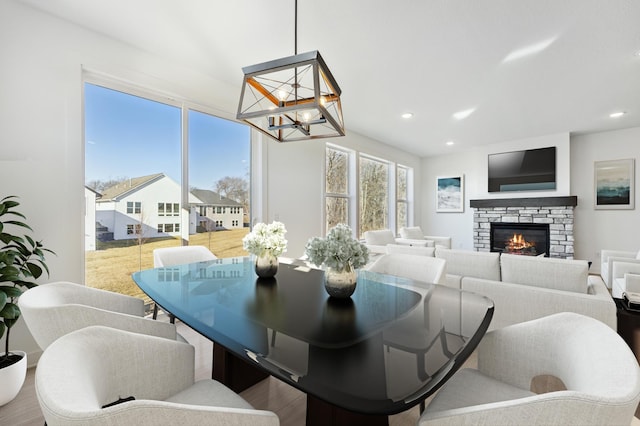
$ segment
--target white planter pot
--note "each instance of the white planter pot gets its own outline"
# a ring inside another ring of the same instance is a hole
[[[26,377],[27,363],[27,354],[22,351],[11,351],[11,353],[22,355],[22,359],[16,363],[8,367],[0,369],[0,406],[7,404],[15,398],[23,386]]]

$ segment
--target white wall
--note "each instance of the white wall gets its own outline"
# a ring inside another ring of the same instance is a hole
[[[186,99],[223,118],[234,118],[240,89],[220,82],[193,68],[174,61],[160,58],[45,14],[13,0],[0,0],[0,162],[0,194],[21,196],[22,209],[39,238],[59,255],[50,257],[51,281],[62,280],[84,282],[84,168],[82,79],[84,70],[91,71],[94,79],[104,75],[118,80],[129,87],[155,91],[172,100]],[[273,142],[259,144],[252,154],[256,171],[265,173],[265,181],[254,188],[253,201],[265,204],[255,219],[264,221],[273,220],[276,215],[289,228],[290,255],[300,255],[308,238],[320,234],[322,223],[322,170],[324,163],[324,143],[320,141],[279,145]],[[415,167],[421,166],[419,161],[382,144],[348,132],[349,137],[337,139],[336,143],[363,147],[363,151],[372,154],[388,153],[387,158]],[[13,330],[11,348],[37,354],[37,347],[21,321]],[[266,155],[263,162],[258,161],[263,150]]]
[[[422,163],[421,192],[419,196],[422,206],[420,220],[415,220],[427,235],[437,235],[452,236],[452,248],[473,249],[473,210],[469,206],[469,200],[474,199],[566,196],[570,195],[570,142],[568,132],[546,136],[493,144],[447,155],[423,158]],[[488,154],[540,147],[557,146],[557,189],[553,191],[523,191],[504,193],[489,193],[487,186],[487,168]],[[456,176],[464,175],[464,200],[465,207],[463,213],[436,213],[436,177],[441,176]]]
[[[591,272],[600,272],[599,260],[601,249],[614,249],[636,251],[640,249],[640,224],[639,183],[638,170],[640,158],[640,127],[571,137],[571,193],[578,196],[578,205],[576,209],[574,230],[575,244],[575,257],[593,261]],[[635,210],[594,210],[594,161],[625,159],[635,158],[635,177]]]

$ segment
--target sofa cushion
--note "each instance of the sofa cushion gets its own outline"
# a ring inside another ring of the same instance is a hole
[[[501,267],[502,281],[512,283],[569,291],[586,294],[588,283],[588,263],[584,260],[575,260],[548,258],[542,258],[530,256],[519,255],[501,254]]]
[[[401,238],[412,239],[424,239],[424,234],[419,226],[416,226],[412,227],[402,227],[399,231]]]
[[[396,238],[395,240],[396,244],[409,246],[420,247],[427,247],[428,245],[427,246],[428,241],[423,239],[422,240],[418,239],[417,239]]]
[[[366,231],[364,234],[365,243],[372,245],[380,245],[395,244],[395,238],[392,232],[388,228],[383,230],[378,230]]]
[[[473,277],[494,280],[500,280],[500,257],[499,253],[493,252],[482,252],[467,250],[453,249],[449,249],[437,246],[435,256],[447,260],[447,270],[448,274]]]

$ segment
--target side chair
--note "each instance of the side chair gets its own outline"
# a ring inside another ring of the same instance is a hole
[[[164,424],[187,426],[194,425],[236,425],[279,426],[279,419],[274,412],[254,409],[247,401],[219,382],[211,379],[194,381],[195,351],[193,346],[185,343],[99,326],[92,326],[68,334],[53,342],[44,352],[38,363],[35,375],[35,385],[37,398],[48,426],[78,425],[97,426],[153,426]]]

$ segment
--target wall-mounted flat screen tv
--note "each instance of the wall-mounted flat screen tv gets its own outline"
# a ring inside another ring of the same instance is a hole
[[[556,147],[545,147],[547,148],[532,149],[501,153],[489,154],[488,159],[488,192],[495,192],[549,190],[556,190]]]

